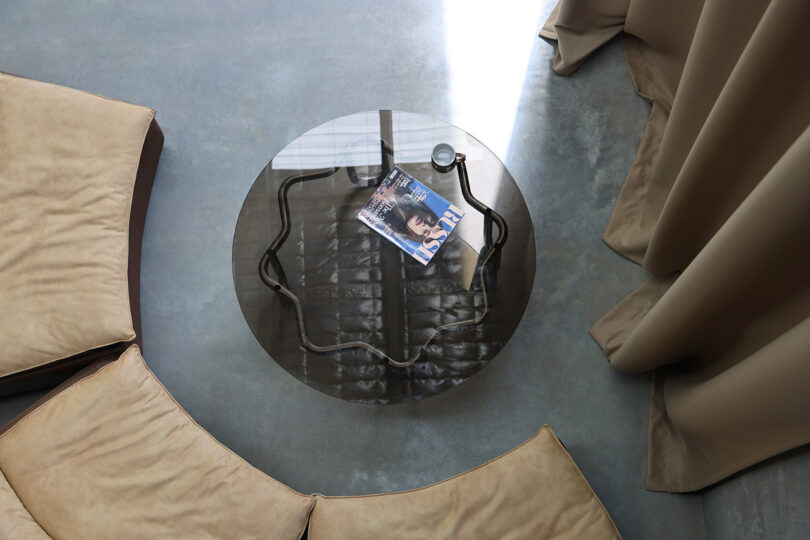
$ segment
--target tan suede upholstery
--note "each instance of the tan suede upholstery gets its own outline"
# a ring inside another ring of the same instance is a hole
[[[0,539],[31,540],[46,540],[50,538],[35,521],[25,508],[0,471]]]
[[[127,277],[129,220],[134,185],[145,136],[156,111],[83,92],[0,73],[0,254],[0,378],[96,348],[134,338]]]
[[[131,346],[119,359],[88,375],[34,409],[0,436],[0,467],[19,498],[45,531],[55,538],[229,539],[240,538],[298,539],[303,533],[314,499],[299,494],[247,464],[194,423],[148,370],[136,346]]]
[[[411,539],[420,540],[432,538],[479,539],[600,539],[619,538],[619,534],[606,511],[571,458],[549,427],[545,426],[537,435],[519,447],[477,468],[445,481],[417,490],[386,494],[356,497],[326,497],[316,494],[316,505],[311,517],[309,540]]]

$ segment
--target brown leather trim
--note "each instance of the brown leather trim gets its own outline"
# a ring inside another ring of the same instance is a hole
[[[2,437],[7,431],[35,410],[54,397],[81,380],[92,375],[105,366],[117,360],[121,353],[116,357],[98,361],[90,365],[85,367],[57,386],[37,401],[22,412],[0,429],[0,437]]]
[[[153,118],[146,135],[137,172],[130,217],[129,232],[129,251],[128,276],[130,303],[133,325],[136,336],[134,342],[143,350],[141,331],[140,304],[140,266],[142,242],[148,206],[156,172],[164,141],[164,135],[155,118]]]
[[[40,366],[0,379],[0,398],[56,385],[91,363],[97,361],[107,361],[117,359],[127,347],[127,343],[118,343],[105,347],[96,349],[56,361],[46,365]]]
[[[157,122],[153,117],[145,137],[134,185],[129,227],[128,278],[131,314],[136,337],[132,342],[118,343],[88,351],[0,378],[0,398],[55,385],[69,377],[85,366],[98,360],[116,360],[130,344],[135,343],[141,346],[140,297],[140,267],[142,240],[145,225],[147,210],[155,175],[163,145],[164,136]]]

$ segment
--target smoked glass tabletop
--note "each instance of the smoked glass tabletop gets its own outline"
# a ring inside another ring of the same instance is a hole
[[[259,174],[246,197],[237,222],[233,244],[233,275],[237,296],[247,324],[270,358],[305,384],[330,395],[352,401],[381,404],[417,400],[461,384],[497,357],[519,324],[531,294],[535,271],[535,242],[531,218],[520,190],[504,165],[483,144],[459,128],[426,116],[396,111],[371,111],[333,119],[303,134],[277,154]],[[424,265],[356,218],[393,166],[399,167],[465,213],[428,264]],[[487,260],[498,227],[494,225],[488,242],[485,215],[465,201],[456,168],[441,173],[431,163],[431,152],[442,143],[465,155],[471,194],[505,219],[509,237]],[[260,279],[260,261],[273,243],[277,247],[267,273],[289,293],[285,296]],[[319,353],[305,346],[302,335],[316,348],[361,342],[389,356],[390,363],[359,347]],[[482,322],[436,332],[454,322],[478,319]],[[417,358],[408,367],[395,366]]]

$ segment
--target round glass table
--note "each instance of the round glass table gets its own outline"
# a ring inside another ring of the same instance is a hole
[[[261,172],[243,202],[233,240],[233,278],[242,312],[255,337],[275,362],[307,385],[337,398],[366,403],[393,403],[421,399],[460,384],[480,370],[500,352],[520,322],[531,295],[535,271],[535,240],[529,210],[513,178],[497,157],[475,138],[451,125],[419,114],[382,110],[343,116],[310,130],[285,147]],[[465,213],[427,265],[421,263],[357,218],[359,212],[395,165]],[[448,151],[464,163],[447,165]]]

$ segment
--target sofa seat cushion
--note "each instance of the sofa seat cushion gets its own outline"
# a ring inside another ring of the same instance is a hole
[[[128,288],[128,231],[133,191],[145,137],[156,111],[58,86],[0,73],[0,307],[0,378],[110,344],[129,341],[135,337]]]
[[[115,362],[88,368],[64,389],[26,413],[0,435],[0,467],[20,500],[45,531],[54,538],[205,539],[261,538],[296,539],[303,534],[314,499],[297,493],[256,469],[212,438],[183,411],[147,368],[136,345],[131,347]]]
[[[487,538],[510,539],[554,539],[620,538],[608,514],[566,450],[562,446],[549,427],[545,426],[530,440],[507,453],[477,468],[447,480],[416,490],[377,495],[350,497],[326,497],[316,494],[316,505],[310,520],[309,540],[354,540],[383,538],[400,539],[472,539]]]
[[[50,538],[36,522],[25,508],[1,472],[0,473],[0,538],[4,539],[27,540],[46,540]]]

